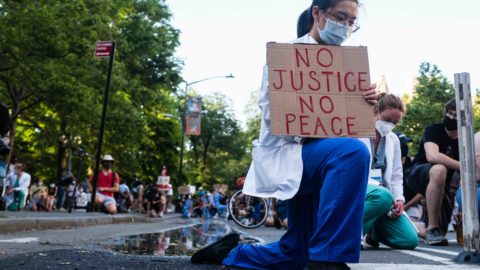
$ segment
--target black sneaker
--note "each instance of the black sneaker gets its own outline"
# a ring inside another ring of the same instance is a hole
[[[309,261],[307,265],[304,270],[350,270],[350,267],[349,267],[344,263],[321,262],[316,261]]]
[[[426,244],[433,246],[444,246],[448,245],[448,241],[446,237],[440,232],[439,228],[432,228],[434,229],[427,230],[425,240]]]
[[[237,246],[241,236],[237,233],[230,233],[217,241],[203,248],[192,255],[191,260],[192,263],[203,264],[211,264],[222,265],[223,260],[227,257],[230,251]]]

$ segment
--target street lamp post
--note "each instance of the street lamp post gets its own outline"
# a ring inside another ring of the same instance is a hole
[[[187,96],[188,87],[198,83],[213,79],[226,78],[235,78],[233,74],[228,74],[230,75],[221,76],[217,76],[209,77],[195,81],[188,83],[190,82],[185,82],[184,99],[184,104],[182,109],[181,110],[181,141],[180,158],[178,174],[179,184],[183,185],[182,173],[183,165],[184,146],[185,134],[185,114],[184,114]]]

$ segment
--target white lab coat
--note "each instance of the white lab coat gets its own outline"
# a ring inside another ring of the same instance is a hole
[[[253,142],[253,159],[244,184],[243,191],[246,194],[259,197],[274,197],[283,200],[291,199],[298,191],[301,182],[303,171],[302,146],[300,143],[300,138],[291,136],[274,136],[271,132],[270,105],[268,86],[268,68],[265,64],[263,71],[263,75],[258,104],[262,112],[261,126],[259,138]],[[292,43],[317,44],[318,43],[308,34],[291,42]]]
[[[19,180],[19,187],[13,189],[16,191],[20,191],[20,190],[25,192],[25,194],[28,194],[28,190],[31,180],[31,176],[27,173],[23,172]],[[7,177],[6,186],[14,187],[17,177],[17,175],[15,174],[9,174]]]
[[[398,137],[393,132],[389,132],[386,137],[385,146],[385,151],[386,165],[385,172],[382,176],[387,188],[392,192],[394,201],[400,200],[406,202],[403,193],[403,170],[401,158],[401,152],[400,143]],[[369,184],[374,185],[379,185],[378,181],[369,178]],[[373,152],[370,145],[368,145],[372,158]]]

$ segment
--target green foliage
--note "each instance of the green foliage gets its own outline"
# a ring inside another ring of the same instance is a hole
[[[160,173],[162,164],[173,167],[177,163],[178,155],[179,128],[178,121],[163,118],[163,114],[176,114],[175,100],[172,96],[181,80],[179,73],[181,63],[173,57],[180,33],[169,24],[170,13],[164,1],[152,0],[88,0],[54,1],[0,0],[0,99],[11,107],[13,124],[11,135],[15,151],[35,176],[53,179],[67,166],[65,152],[69,147],[83,148],[93,157],[96,148],[108,61],[93,58],[94,43],[98,41],[115,40],[117,45],[104,141],[104,153],[111,153],[117,161],[115,169],[126,179],[135,174],[152,181]],[[73,160],[75,168],[93,167],[93,159],[81,159],[75,156]]]
[[[261,120],[261,112],[257,104],[259,90],[251,92],[250,98],[244,112],[247,117],[246,130],[246,138],[248,146],[246,151],[251,154],[252,146],[252,142],[258,138],[260,132]],[[249,153],[248,158],[245,162],[249,164],[251,160],[251,155]],[[247,169],[248,167],[244,168]]]
[[[417,151],[419,143],[422,137],[424,129],[429,125],[442,121],[444,117],[444,104],[449,100],[455,96],[453,85],[444,77],[436,65],[424,62],[420,65],[418,81],[418,84],[412,100],[407,106],[407,111],[402,123],[397,129],[408,136],[413,138],[413,142],[410,147],[411,150],[410,155],[415,155]]]
[[[201,136],[190,136],[190,151],[188,154],[188,163],[186,167],[186,173],[191,184],[195,184],[210,187],[216,183],[228,183],[234,180],[243,172],[244,168],[241,163],[246,153],[245,149],[246,145],[245,137],[231,109],[231,101],[221,94],[214,94],[203,99],[203,104],[201,116]]]

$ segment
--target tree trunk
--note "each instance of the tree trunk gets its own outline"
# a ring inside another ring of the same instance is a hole
[[[11,150],[10,151],[6,158],[5,163],[6,164],[8,165],[9,164],[13,154],[15,140],[17,123],[17,118],[11,120],[10,138],[9,136],[10,143],[9,146]],[[9,173],[8,171],[7,173]]]
[[[208,139],[207,140],[204,145],[203,160],[203,166],[205,169],[207,162],[207,155],[209,147],[210,142],[210,138]]]
[[[64,145],[62,139],[61,141],[60,138],[57,141],[58,145],[57,160],[57,173],[56,177],[57,183],[61,181],[63,170],[64,172],[64,163],[65,151],[66,149]],[[66,129],[66,125],[65,121],[61,120],[60,130],[60,134],[65,134]]]
[[[18,103],[14,103],[12,110],[11,118],[10,122],[11,126],[10,129],[10,133],[9,140],[10,138],[9,146],[11,150],[10,151],[6,158],[5,162],[7,165],[9,164],[13,154],[15,144],[16,130],[17,126],[18,114],[20,110],[19,104]]]

